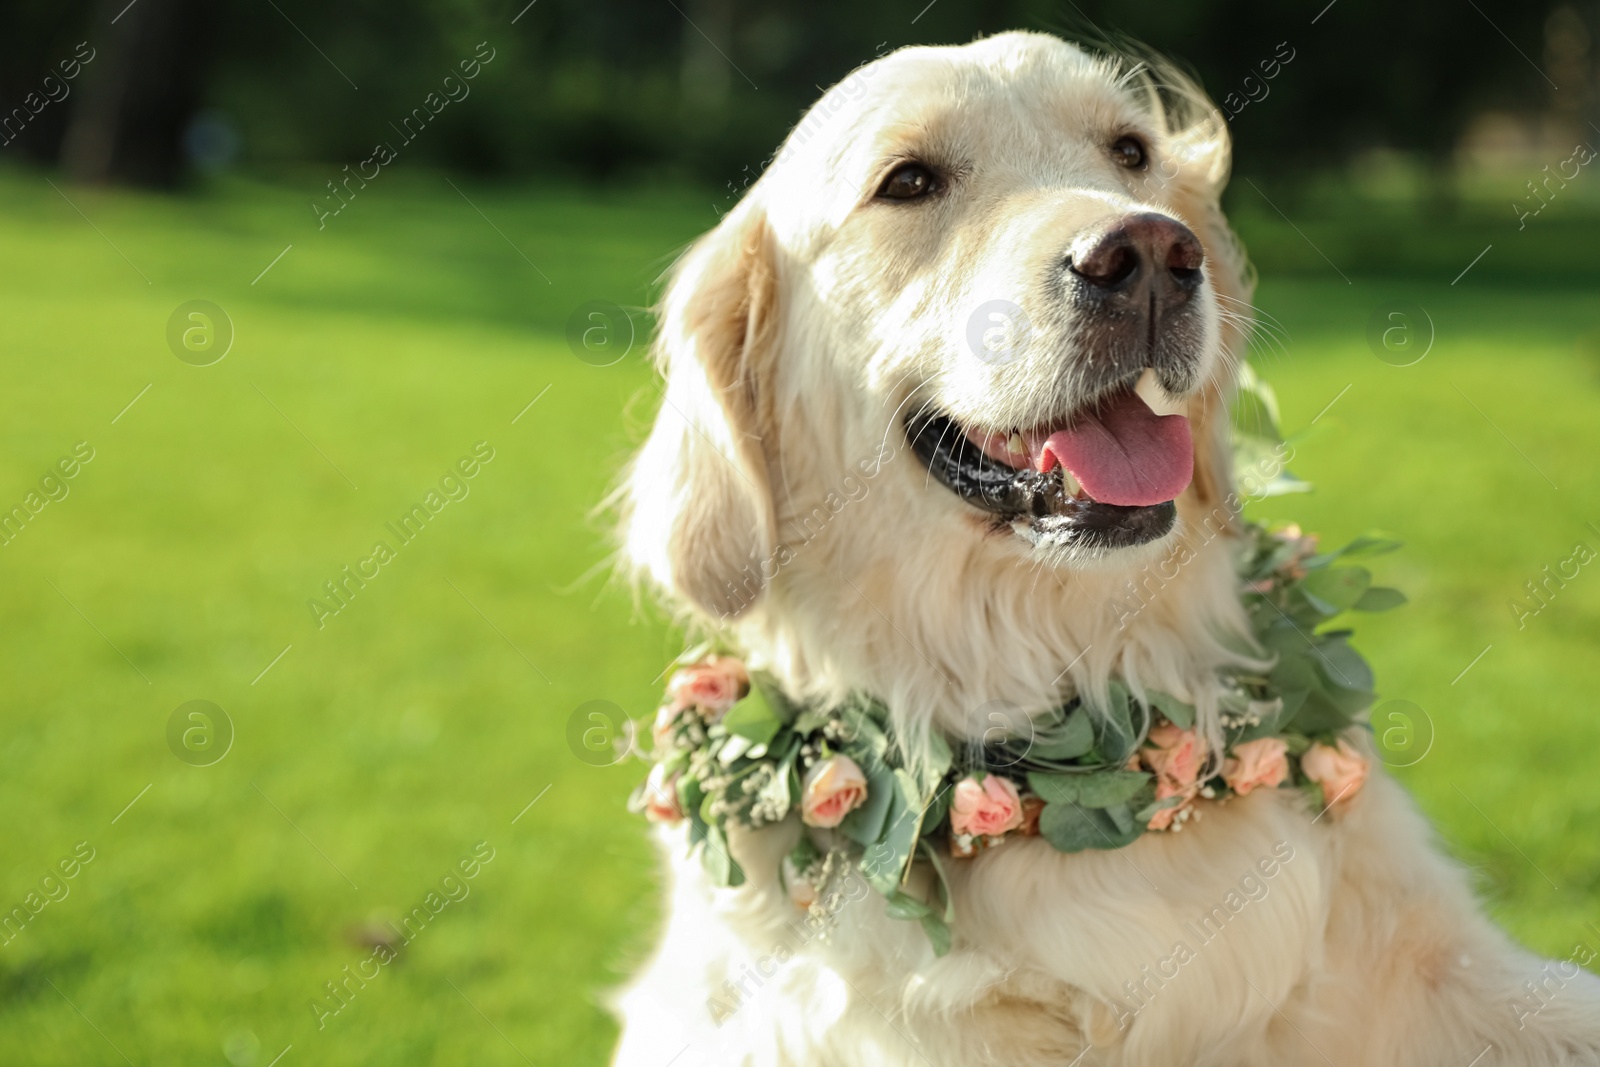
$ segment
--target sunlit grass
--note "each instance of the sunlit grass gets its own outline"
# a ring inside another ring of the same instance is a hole
[[[639,351],[605,369],[575,359],[562,336],[569,314],[585,300],[640,307],[677,248],[716,219],[706,196],[480,188],[407,175],[369,191],[320,233],[308,204],[314,185],[231,183],[189,200],[66,189],[87,220],[35,174],[0,182],[0,312],[6,324],[0,503],[17,503],[81,440],[95,455],[0,554],[0,589],[11,625],[0,656],[9,685],[0,726],[0,809],[7,813],[0,906],[13,908],[82,840],[96,857],[0,951],[0,1063],[84,1063],[179,1062],[293,1063],[603,1063],[613,1034],[598,1001],[646,946],[655,911],[650,852],[622,803],[638,769],[587,766],[567,748],[567,716],[594,698],[643,714],[676,639],[605,580],[605,528],[592,512],[655,401]],[[1360,628],[1384,693],[1425,707],[1437,732],[1432,753],[1404,775],[1454,851],[1479,868],[1499,919],[1543,951],[1564,954],[1595,913],[1600,865],[1588,764],[1600,738],[1591,707],[1600,581],[1586,569],[1520,631],[1508,602],[1580,540],[1600,549],[1600,492],[1594,483],[1600,300],[1589,290],[1431,272],[1406,281],[1345,283],[1290,229],[1245,211],[1245,234],[1269,269],[1257,301],[1289,332],[1284,350],[1257,359],[1282,396],[1287,431],[1307,429],[1294,466],[1318,491],[1259,508],[1339,538],[1382,526],[1409,544],[1375,566],[1414,603]],[[364,928],[413,909],[479,840],[496,850],[469,887],[320,1029],[312,1000],[373,952]],[[494,452],[467,487],[319,628],[308,605],[480,441]],[[172,309],[197,297],[221,304],[237,330],[232,351],[209,368],[179,362],[164,341]],[[1396,300],[1426,307],[1438,332],[1432,352],[1412,368],[1384,365],[1366,347],[1368,315]],[[230,753],[212,767],[181,763],[167,747],[168,716],[192,698],[220,704],[237,730]],[[1300,263],[1300,275],[1279,281],[1272,263]]]

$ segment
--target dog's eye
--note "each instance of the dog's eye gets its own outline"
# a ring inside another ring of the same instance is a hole
[[[1111,154],[1118,164],[1129,169],[1140,169],[1145,166],[1147,155],[1145,146],[1139,138],[1132,136],[1123,136],[1111,144]]]
[[[876,193],[877,198],[891,200],[913,200],[924,196],[933,191],[936,186],[935,174],[926,166],[916,163],[907,163],[897,168],[888,175]]]

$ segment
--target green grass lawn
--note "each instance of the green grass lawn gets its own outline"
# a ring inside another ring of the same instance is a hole
[[[368,191],[319,233],[307,202],[325,175],[268,185],[233,181],[187,199],[66,189],[76,209],[36,174],[0,175],[0,315],[7,347],[0,401],[0,509],[19,504],[79,441],[94,455],[0,552],[0,591],[10,623],[0,662],[10,683],[0,719],[0,909],[17,908],[81,841],[94,855],[0,952],[0,1062],[51,1065],[184,1063],[295,1064],[604,1063],[614,1035],[600,1000],[647,948],[657,909],[643,828],[622,810],[638,766],[590,767],[568,747],[568,716],[590,699],[645,714],[678,639],[607,579],[605,528],[592,512],[655,403],[640,349],[609,368],[580,362],[563,339],[568,316],[586,300],[640,307],[677,247],[714,221],[711,196],[493,189],[404,174]],[[1600,629],[1600,577],[1585,569],[1520,631],[1508,602],[1581,540],[1600,550],[1600,492],[1591,473],[1600,433],[1600,299],[1593,286],[1532,281],[1514,265],[1538,259],[1532,238],[1450,285],[1477,241],[1402,280],[1344,280],[1272,217],[1253,233],[1297,270],[1282,280],[1267,266],[1258,301],[1288,333],[1281,350],[1262,346],[1257,363],[1279,389],[1287,431],[1311,428],[1295,466],[1318,490],[1260,506],[1341,540],[1373,526],[1401,535],[1409,548],[1374,565],[1414,601],[1359,631],[1385,695],[1422,705],[1436,735],[1428,756],[1403,774],[1453,850],[1475,868],[1497,918],[1538,949],[1564,955],[1600,921],[1600,797],[1589,791],[1600,727],[1591,711]],[[320,627],[307,603],[358,561],[480,441],[494,452],[467,487]],[[482,841],[494,856],[337,1015],[319,1015],[312,1000],[371,956],[374,924],[412,911]],[[173,309],[194,298],[221,304],[237,333],[226,359],[200,368],[175,359],[164,337]],[[1438,337],[1421,364],[1390,367],[1367,350],[1368,315],[1396,300],[1426,307]],[[168,746],[168,718],[191,699],[219,704],[236,733],[226,757],[208,767],[182,763]]]

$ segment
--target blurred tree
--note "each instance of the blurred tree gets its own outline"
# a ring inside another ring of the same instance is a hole
[[[1335,163],[1366,147],[1392,147],[1443,167],[1470,118],[1490,107],[1526,113],[1562,109],[1593,118],[1598,0],[1422,0],[1402,5],[1386,0],[1194,0],[943,0],[871,5],[831,0],[406,0],[139,0],[111,26],[121,0],[12,0],[0,13],[0,89],[19,99],[72,40],[106,41],[108,52],[94,83],[16,144],[38,159],[60,159],[60,115],[76,114],[66,159],[75,174],[112,180],[167,182],[174,176],[182,128],[201,104],[227,115],[243,137],[243,162],[256,167],[320,160],[342,164],[361,159],[482,40],[497,52],[466,101],[406,150],[407,157],[486,173],[562,172],[597,177],[651,170],[741,186],[821,89],[879,53],[910,43],[957,43],[1006,28],[1038,28],[1073,37],[1128,36],[1190,63],[1213,97],[1260,92],[1260,65],[1284,45],[1296,56],[1235,119],[1242,168],[1291,171]]]
[[[103,0],[96,23],[107,26],[95,65],[89,66],[83,90],[61,148],[61,163],[71,179],[87,183],[116,182],[160,186],[174,186],[184,173],[183,133],[201,103],[211,56],[211,33],[215,10],[207,0]]]

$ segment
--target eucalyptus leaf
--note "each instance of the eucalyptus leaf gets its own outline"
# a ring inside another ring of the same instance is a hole
[[[1120,770],[1106,770],[1079,777],[1077,802],[1088,808],[1107,809],[1124,804],[1134,796],[1151,780],[1151,776],[1143,772]]]
[[[760,688],[752,686],[749,694],[728,711],[721,724],[729,733],[759,745],[767,745],[776,736],[783,724]]]
[[[935,871],[945,904],[943,920],[946,924],[954,921],[954,900],[944,862],[940,859],[939,850],[925,840],[919,843],[919,850]]]
[[[703,787],[698,779],[686,775],[677,779],[676,790],[680,809],[696,818],[701,818],[701,806],[705,803],[706,797]]]
[[[1293,657],[1313,655],[1313,643],[1306,630],[1287,619],[1277,616],[1275,621],[1258,635],[1259,642],[1270,651]]]
[[[1278,443],[1283,440],[1278,425],[1278,416],[1275,407],[1261,391],[1241,388],[1238,392],[1232,411],[1233,428],[1243,436]]]
[[[1109,687],[1109,699],[1097,726],[1095,743],[1107,762],[1120,765],[1132,754],[1137,738],[1131,714],[1131,703],[1127,689],[1119,683],[1112,682]]]
[[[885,896],[891,896],[898,887],[917,839],[921,814],[916,783],[906,771],[897,768],[893,772],[896,786],[891,792],[892,800],[881,838],[867,846],[859,865],[872,887]]]
[[[934,914],[932,908],[901,890],[897,890],[887,903],[886,910],[891,918],[902,920],[918,920],[926,916]]]
[[[1306,656],[1314,654],[1308,646],[1302,641],[1301,647],[1290,652],[1281,652],[1278,660],[1269,672],[1269,677],[1274,687],[1282,691],[1301,691],[1310,689],[1317,684],[1315,669]]]
[[[1174,796],[1154,801],[1136,812],[1133,817],[1139,825],[1147,825],[1161,811],[1176,807],[1183,803],[1184,798],[1180,796]]]
[[[1360,691],[1369,691],[1375,688],[1375,679],[1369,666],[1361,655],[1342,638],[1322,639],[1317,644],[1318,664],[1330,682],[1343,688]]]
[[[723,887],[735,887],[743,884],[745,880],[743,872],[732,859],[723,829],[712,823],[707,829],[701,855],[703,867],[714,884]]]
[[[1087,808],[1077,804],[1047,804],[1040,817],[1040,833],[1059,851],[1070,853],[1091,849],[1112,849],[1122,847],[1137,838],[1143,830],[1135,824],[1128,830],[1123,830],[1110,815],[1103,811]]]
[[[1032,745],[1027,754],[1050,760],[1067,760],[1076,759],[1086,754],[1094,746],[1094,731],[1090,712],[1080,703],[1066,717],[1064,721],[1047,729],[1037,727]]]
[[[1258,375],[1252,365],[1244,362],[1239,369],[1232,423],[1235,430],[1243,436],[1281,441],[1279,408],[1275,391],[1269,383]]]
[[[1069,805],[1077,802],[1079,794],[1079,783],[1087,776],[1081,775],[1050,774],[1039,772],[1030,772],[1027,776],[1029,788],[1042,800],[1051,805],[1060,804]]]
[[[831,716],[825,712],[812,709],[808,709],[798,714],[792,728],[795,733],[802,736],[808,735],[819,730],[831,720]]]
[[[1312,557],[1306,561],[1306,567],[1319,567],[1340,558],[1352,558],[1385,554],[1403,547],[1404,542],[1380,533],[1368,533],[1358,537],[1348,544],[1338,549]]]
[[[920,922],[930,942],[936,957],[943,957],[950,951],[952,943],[952,935],[949,923],[936,914],[928,914],[920,918]]]
[[[934,797],[928,804],[922,816],[921,823],[921,835],[925,837],[937,830],[944,821],[953,802],[952,789],[944,788],[937,791]]]
[[[1320,569],[1310,571],[1303,580],[1300,587],[1304,594],[1320,606],[1325,604],[1331,606],[1331,610],[1325,610],[1326,614],[1337,614],[1354,606],[1372,584],[1372,574],[1364,568],[1339,566]]]
[[[1365,591],[1352,607],[1352,610],[1373,613],[1388,611],[1406,604],[1408,599],[1403,592],[1395,588],[1374,586]]]
[[[1074,853],[1096,847],[1104,831],[1094,820],[1089,810],[1070,802],[1066,803],[1047,803],[1040,816],[1039,827],[1041,835],[1057,850],[1066,853]]]
[[[867,795],[863,804],[847,814],[837,829],[846,836],[864,845],[869,845],[879,840],[883,833],[885,822],[893,805],[898,786],[892,770],[880,761],[863,767],[868,776]]]
[[[1195,708],[1170,695],[1159,691],[1149,691],[1147,696],[1151,705],[1177,727],[1187,729],[1193,727],[1195,720]]]
[[[845,725],[846,732],[854,741],[868,750],[877,758],[882,758],[887,752],[889,745],[888,738],[882,728],[862,706],[842,708],[839,714]]]
[[[1342,730],[1349,724],[1350,716],[1331,700],[1325,690],[1312,690],[1307,696],[1302,706],[1288,724],[1297,731],[1309,735],[1333,733]]]
[[[1376,699],[1376,693],[1371,691],[1348,689],[1337,686],[1332,686],[1321,691],[1321,695],[1336,707],[1349,719],[1353,720],[1363,711],[1370,707]]]
[[[952,765],[953,755],[947,742],[941,734],[934,732],[929,736],[927,760],[919,776],[920,791],[924,795],[931,795],[936,791]]]
[[[1127,802],[1105,807],[1104,812],[1116,827],[1119,835],[1137,835],[1133,814]]]

